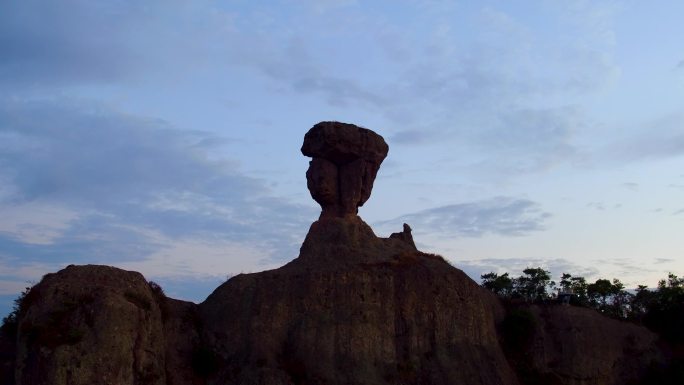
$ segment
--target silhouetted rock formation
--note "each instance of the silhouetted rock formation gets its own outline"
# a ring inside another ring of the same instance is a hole
[[[513,384],[517,382],[498,344],[494,319],[504,314],[496,298],[439,257],[416,251],[407,224],[400,235],[380,239],[356,214],[357,207],[368,199],[377,170],[387,151],[384,139],[370,130],[337,122],[318,124],[306,134],[302,153],[315,157],[306,176],[312,195],[323,207],[322,219],[312,224],[297,259],[277,270],[234,277],[216,290],[200,307],[206,327],[205,338],[226,364],[217,374],[218,383],[329,384]]]
[[[411,233],[413,231],[412,230],[408,224],[404,223],[403,226],[403,230],[402,232],[392,233],[390,236],[391,239],[397,239],[401,240],[406,243],[415,248],[415,244]]]
[[[16,371],[17,384],[166,384],[166,374],[164,366],[165,347],[161,311],[148,284],[141,274],[104,266],[71,266],[59,272],[47,275],[31,291],[27,299],[31,304],[19,324],[19,329]]]
[[[272,384],[511,384],[518,383],[499,346],[496,330],[496,318],[503,315],[496,298],[483,291],[460,271],[451,267],[440,257],[408,251],[371,262],[348,264],[341,268],[325,265],[294,262],[280,269],[256,274],[239,275],[218,288],[200,307],[207,326],[207,339],[228,365],[219,372],[222,383],[262,383],[264,376],[281,379]],[[355,253],[351,250],[337,258],[353,258]],[[314,261],[316,257],[303,254],[299,257]]]
[[[31,291],[19,323],[16,360],[16,384],[92,384],[115,385],[248,384],[277,385],[314,384],[421,384],[512,385],[533,383],[572,385],[618,385],[639,377],[650,362],[658,359],[651,332],[578,309],[528,310],[534,320],[524,341],[505,332],[519,330],[496,297],[438,256],[417,251],[408,225],[388,238],[378,238],[355,210],[369,198],[375,176],[388,148],[381,136],[356,126],[336,122],[318,124],[307,133],[302,152],[313,157],[307,178],[312,195],[324,208],[320,219],[312,224],[297,258],[279,269],[253,274],[239,274],[220,286],[200,305],[170,299],[139,274],[105,266],[72,266],[43,278]]]
[[[372,131],[350,124],[335,122],[321,122],[312,127],[305,136],[301,151],[305,155],[313,158],[306,174],[307,178],[307,184],[312,196],[322,207],[321,217],[341,217],[357,214],[358,207],[362,206],[369,198],[380,165],[388,153],[388,147],[383,138]]]
[[[104,266],[87,265],[83,266],[70,266],[56,273],[48,274],[32,289],[27,298],[29,306],[19,325],[17,359],[15,371],[17,385],[50,384],[60,385],[123,384],[140,384],[179,385],[203,383],[204,379],[193,367],[193,356],[201,347],[199,336],[201,327],[196,304],[167,298],[146,281],[140,273]]]

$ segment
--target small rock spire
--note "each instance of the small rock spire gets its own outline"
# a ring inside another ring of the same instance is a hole
[[[412,248],[417,250],[411,233],[412,231],[411,227],[406,223],[404,223],[403,226],[403,231],[401,232],[396,233],[392,233],[389,238],[394,239],[398,239],[406,243],[412,247]]]

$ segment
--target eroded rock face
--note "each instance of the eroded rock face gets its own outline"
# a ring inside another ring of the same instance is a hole
[[[0,382],[15,385],[51,384],[56,385],[101,384],[106,385],[203,385],[208,374],[201,369],[207,363],[195,361],[206,358],[201,353],[205,347],[199,336],[202,329],[202,322],[198,314],[198,304],[167,298],[158,288],[148,283],[141,274],[108,266],[88,265],[84,266],[70,266],[56,273],[46,275],[31,291],[26,298],[28,310],[21,318],[17,342],[16,382]]]
[[[415,248],[415,244],[411,233],[412,231],[411,227],[408,224],[404,223],[403,226],[403,231],[401,232],[393,233],[390,235],[390,239],[398,239]]]
[[[538,375],[537,379],[544,383],[564,385],[617,385],[634,383],[635,379],[643,377],[648,367],[648,363],[662,361],[662,357],[656,346],[657,335],[642,327],[626,322],[608,318],[591,309],[571,306],[529,306],[529,310],[534,316],[536,325],[531,342],[524,353],[529,365]]]
[[[335,122],[320,122],[310,129],[305,136],[301,150],[304,155],[313,158],[306,174],[307,178],[307,186],[312,196],[322,207],[321,218],[355,216],[358,211],[358,207],[362,206],[370,197],[373,184],[380,166],[388,152],[388,147],[383,138],[379,135],[370,130],[350,124]]]
[[[357,209],[369,198],[377,170],[389,150],[382,137],[369,130],[343,123],[325,122],[316,125],[306,134],[302,152],[313,158],[307,173],[307,183],[313,197],[323,208],[321,218],[312,224],[297,258],[281,268],[261,273],[236,276],[218,288],[199,308],[207,328],[204,337],[226,364],[216,375],[217,383],[236,384],[427,384],[514,385],[519,384],[498,343],[496,324],[503,316],[503,309],[496,298],[438,256],[422,253],[416,249],[409,226],[388,238],[377,237],[372,230],[357,214]]]
[[[300,257],[282,268],[261,273],[236,276],[220,287],[200,306],[207,325],[207,338],[226,364],[217,376],[225,384],[260,383],[267,373],[275,384],[428,384],[513,385],[518,383],[498,344],[496,321],[504,312],[494,297],[440,257],[419,252],[397,239],[372,238],[365,228],[365,224],[344,219],[317,221],[316,234],[309,237]],[[332,239],[349,242],[330,245]]]
[[[16,385],[45,384],[66,385],[113,384],[166,384],[166,373],[164,365],[165,348],[161,313],[150,287],[141,274],[104,266],[71,266],[59,272],[47,275],[31,291],[26,300],[30,302],[27,312],[19,322],[18,347],[16,362]]]

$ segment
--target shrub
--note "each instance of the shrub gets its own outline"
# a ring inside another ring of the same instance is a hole
[[[149,281],[148,284],[153,293],[155,297],[159,299],[162,298],[167,298],[163,289],[160,285],[153,281]]]
[[[19,319],[25,313],[31,302],[35,297],[35,295],[29,296],[32,287],[26,287],[14,301],[12,312],[2,319],[2,325],[0,325],[0,331],[11,339],[15,339],[17,334]]]

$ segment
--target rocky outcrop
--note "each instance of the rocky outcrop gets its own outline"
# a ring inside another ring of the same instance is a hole
[[[650,363],[661,362],[663,358],[656,345],[657,335],[642,327],[626,322],[608,318],[591,309],[571,306],[528,306],[526,311],[531,313],[535,322],[535,327],[528,347],[518,346],[519,352],[526,356],[529,369],[546,384],[579,385],[618,385],[632,383],[645,375]]]
[[[249,383],[288,384],[518,384],[499,346],[495,321],[502,316],[502,308],[495,298],[440,257],[419,252],[415,247],[409,226],[404,224],[404,231],[389,238],[379,238],[355,213],[369,197],[377,170],[387,152],[387,147],[382,137],[366,129],[338,122],[324,122],[316,125],[306,134],[302,152],[313,157],[306,177],[312,195],[322,206],[321,218],[311,226],[297,258],[280,269],[254,274],[245,274],[234,277],[217,289],[199,308],[206,326],[204,338],[214,348],[223,365],[216,375],[216,383],[237,384]]]
[[[202,363],[195,362],[201,355],[203,344],[200,338],[202,323],[198,315],[196,304],[167,298],[156,284],[147,282],[140,273],[122,270],[107,266],[70,266],[58,273],[46,275],[30,292],[26,299],[28,310],[19,323],[17,362],[15,370],[17,385],[48,384],[60,385],[91,384],[157,384],[172,385],[205,384],[205,374],[201,370]]]
[[[369,130],[344,123],[326,122],[315,125],[306,135],[302,152],[312,158],[306,179],[313,198],[323,206],[320,219],[312,224],[297,258],[281,268],[254,274],[239,274],[221,285],[200,305],[167,298],[160,288],[136,273],[105,266],[71,266],[55,274],[48,274],[28,293],[19,322],[16,355],[7,355],[8,368],[16,356],[16,383],[22,385],[45,384],[198,384],[294,385],[299,384],[421,384],[512,385],[522,384],[617,385],[639,377],[650,360],[658,359],[653,335],[644,329],[610,320],[589,310],[564,307],[527,307],[525,318],[506,311],[498,299],[440,257],[417,251],[408,224],[388,238],[380,238],[355,213],[369,197],[377,171],[388,150],[383,138]],[[0,340],[0,346],[15,346],[15,341]]]
[[[419,252],[399,239],[378,239],[363,221],[332,220],[319,222],[313,225],[298,259],[277,270],[236,276],[217,289],[200,307],[207,326],[207,339],[227,365],[218,373],[220,383],[259,383],[266,374],[274,384],[517,384],[516,380],[498,344],[495,322],[502,310],[496,299],[440,257]]]
[[[374,181],[381,163],[387,155],[389,149],[383,138],[370,130],[350,124],[335,122],[322,122],[315,125],[306,133],[301,151],[305,156],[312,157],[307,174],[307,184],[312,196],[322,207],[321,217],[343,217],[357,214],[358,207],[362,206],[370,196]]]
[[[165,349],[164,366],[166,374],[166,385],[201,385],[206,383],[206,377],[213,372],[213,356],[200,336],[203,331],[203,324],[198,312],[198,305],[190,302],[178,300],[157,295],[157,302],[162,314]]]
[[[70,385],[85,384],[166,384],[166,374],[164,366],[165,348],[161,312],[151,289],[141,274],[104,266],[71,266],[57,273],[46,275],[30,292],[26,299],[30,303],[19,324],[17,359],[15,371],[18,385],[41,384]]]
[[[416,247],[412,236],[412,230],[410,226],[408,224],[404,223],[402,232],[393,233],[390,235],[390,239],[397,239],[401,240],[414,248]]]

